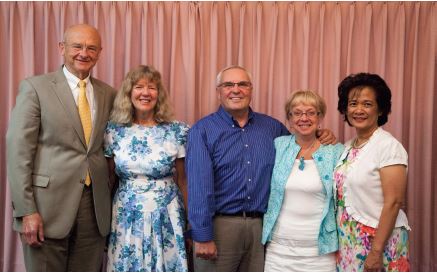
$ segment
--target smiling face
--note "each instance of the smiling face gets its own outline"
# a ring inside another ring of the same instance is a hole
[[[354,127],[359,134],[366,135],[371,134],[378,126],[378,118],[380,114],[379,112],[374,89],[366,87],[361,90],[354,89],[350,91],[348,95],[347,118],[350,124]]]
[[[316,136],[316,132],[318,128],[321,119],[318,110],[314,105],[310,104],[306,104],[301,102],[294,106],[292,108],[288,116],[288,121],[290,125],[294,130],[296,135],[305,136]]]
[[[78,25],[68,28],[64,35],[64,41],[58,44],[61,53],[64,57],[64,63],[68,70],[77,77],[84,80],[89,74],[91,70],[95,65],[99,57],[101,50],[101,41],[99,33],[93,27],[86,25]]]
[[[136,117],[154,116],[154,109],[157,103],[158,95],[158,89],[156,84],[152,82],[145,78],[142,78],[136,82],[133,86],[131,94],[131,101],[134,108],[135,116]]]
[[[252,96],[252,85],[246,85],[245,82],[250,84],[250,78],[244,70],[237,68],[233,68],[226,70],[222,73],[221,82],[217,87],[218,97],[220,101],[221,105],[226,111],[232,115],[239,115],[248,112]],[[235,84],[232,86],[222,86],[221,84],[229,82],[234,83],[241,83],[239,84]]]

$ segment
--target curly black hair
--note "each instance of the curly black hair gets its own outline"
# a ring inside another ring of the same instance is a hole
[[[391,111],[391,91],[387,84],[380,76],[376,74],[366,73],[360,73],[356,74],[352,74],[348,76],[339,84],[338,89],[338,111],[344,116],[344,120],[351,126],[351,123],[348,121],[347,116],[348,98],[350,91],[356,88],[362,89],[368,87],[374,90],[377,104],[378,110],[381,114],[378,118],[378,126],[384,125],[388,120],[388,116]]]

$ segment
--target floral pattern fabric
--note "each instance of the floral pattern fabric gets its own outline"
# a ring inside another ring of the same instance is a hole
[[[109,241],[107,271],[137,271],[175,271],[179,272],[188,271],[183,231],[185,226],[185,217],[182,195],[174,179],[175,159],[185,157],[185,149],[188,126],[179,122],[173,122],[150,127],[146,127],[134,124],[123,126],[111,123],[106,127],[104,150],[106,157],[113,157],[115,162],[115,170],[119,180],[119,185],[113,200],[111,230]]]
[[[337,203],[338,207],[337,216],[339,247],[336,260],[337,264],[337,271],[342,272],[351,272],[364,271],[364,263],[367,256],[370,251],[372,240],[376,233],[376,229],[365,225],[353,219],[347,212],[345,206],[345,194],[346,190],[344,184],[348,168],[353,163],[360,151],[360,149],[351,148],[346,158],[340,166],[334,171],[334,178],[337,189]],[[410,270],[409,257],[408,230],[403,227],[394,229],[384,249],[383,256],[383,263],[384,271],[399,271],[406,272]]]

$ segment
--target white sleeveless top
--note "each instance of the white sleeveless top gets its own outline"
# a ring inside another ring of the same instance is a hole
[[[305,165],[304,170],[298,170],[299,160],[296,160],[286,184],[283,203],[272,236],[272,241],[285,245],[290,247],[291,256],[313,256],[318,255],[318,236],[322,218],[322,214],[326,197],[314,160],[305,160]]]

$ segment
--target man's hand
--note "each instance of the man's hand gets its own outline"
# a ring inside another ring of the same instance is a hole
[[[23,217],[22,224],[22,231],[23,229],[22,235],[24,239],[27,244],[33,247],[37,247],[41,246],[43,241],[44,241],[43,222],[41,217],[39,213],[34,213],[30,215],[28,215]]]
[[[317,130],[316,134],[321,144],[327,145],[331,144],[333,145],[337,143],[336,140],[336,138],[332,131],[331,131],[328,129],[321,129]]]
[[[194,242],[195,252],[195,256],[206,260],[213,260],[217,258],[217,249],[214,241],[210,241],[208,242]]]

